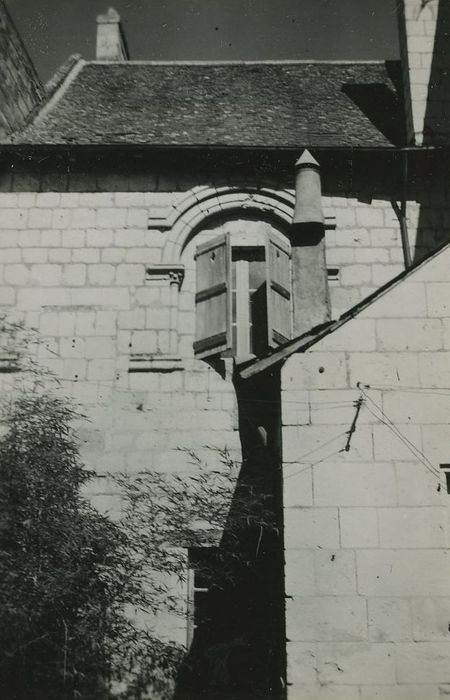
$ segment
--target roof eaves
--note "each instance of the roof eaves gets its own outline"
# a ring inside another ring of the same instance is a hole
[[[89,65],[100,65],[115,66],[120,65],[121,67],[134,66],[150,66],[154,65],[171,66],[184,66],[197,65],[201,66],[254,65],[340,65],[344,66],[361,65],[383,65],[387,62],[381,59],[377,60],[327,60],[293,59],[239,60],[204,60],[194,59],[192,60],[138,60],[116,61],[92,60],[85,62]]]
[[[398,285],[431,260],[438,256],[446,248],[450,248],[450,242],[446,241],[437,248],[415,264],[402,272],[370,295],[341,315],[339,319],[315,327],[306,333],[290,341],[269,355],[264,358],[253,360],[242,367],[238,372],[242,379],[247,379],[286,359],[296,352],[304,352],[311,347],[357,316],[365,309]]]
[[[8,147],[11,151],[27,148],[39,150],[65,148],[85,150],[121,149],[125,151],[136,149],[145,149],[157,151],[173,150],[178,151],[230,151],[269,152],[291,154],[296,154],[306,148],[319,152],[363,153],[399,153],[406,150],[412,152],[424,152],[445,151],[449,149],[450,145],[402,147],[390,144],[370,145],[341,144],[327,145],[306,141],[300,142],[296,145],[282,146],[256,142],[252,144],[245,144],[236,142],[224,144],[218,143],[133,143],[117,141],[87,142],[60,141],[44,142],[26,140],[26,129],[16,133],[16,141],[0,141],[0,147]],[[36,121],[36,117],[29,126],[33,126]]]

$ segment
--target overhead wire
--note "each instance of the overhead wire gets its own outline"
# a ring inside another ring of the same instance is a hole
[[[372,415],[383,424],[390,429],[393,434],[397,437],[414,456],[417,460],[421,462],[430,473],[442,483],[445,484],[440,472],[419,448],[401,432],[397,425],[393,422],[381,407],[362,389],[361,390],[364,395],[375,407],[378,412],[378,414],[366,404],[367,408]]]
[[[306,471],[331,458],[345,451],[346,449],[342,448],[335,451],[316,461],[311,463],[307,463],[307,465],[301,469],[291,474],[284,475],[284,480],[297,476],[305,471]]]
[[[430,387],[418,387],[403,385],[399,386],[389,385],[375,385],[358,382],[359,388],[368,388],[375,391],[391,392],[431,394],[433,395],[437,394],[450,395],[450,388]]]
[[[366,390],[382,391],[395,391],[450,396],[450,390],[431,387],[396,386],[390,385],[371,385],[358,382],[357,386],[362,396],[374,406],[377,413],[365,402],[366,407],[373,416],[388,428],[405,446],[441,483],[445,483],[442,479],[439,471],[426,456],[407,436],[403,434],[397,426],[367,392]],[[61,385],[65,383],[84,385],[94,385],[99,388],[109,389],[127,394],[131,394],[139,390],[126,387],[119,387],[115,384],[118,380],[117,376],[109,381],[93,381],[78,379],[59,378],[49,369],[50,376]],[[358,406],[358,402],[350,400],[334,401],[315,401],[311,400],[305,401],[286,399],[285,404],[297,406],[307,406],[310,411],[331,410],[351,406]],[[350,431],[344,431],[301,456],[298,462],[302,463],[305,458],[345,435],[349,436]],[[249,403],[282,404],[282,401],[267,399],[255,399],[238,399],[238,405]],[[308,465],[305,469],[320,463],[340,452],[345,451],[345,447]],[[52,350],[51,353],[63,360],[68,358],[62,358],[60,354]],[[301,472],[297,472],[285,478],[289,478]]]
[[[365,396],[375,407],[380,413],[384,420],[394,429],[395,429],[408,445],[418,453],[423,459],[427,461],[432,468],[435,468],[430,461],[423,452],[402,433],[398,427],[389,417],[386,413],[369,395],[362,391]]]

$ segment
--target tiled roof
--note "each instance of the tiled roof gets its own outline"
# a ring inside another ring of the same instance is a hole
[[[381,62],[344,63],[300,62],[224,63],[163,63],[141,62],[105,63],[79,61],[31,125],[15,137],[14,143],[44,144],[103,145],[209,146],[298,148],[302,146],[361,147],[389,147],[402,142],[402,108],[391,75],[397,71],[398,65]]]

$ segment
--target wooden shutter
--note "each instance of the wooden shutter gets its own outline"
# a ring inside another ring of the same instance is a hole
[[[231,247],[229,237],[226,233],[197,247],[196,257],[197,292],[195,297],[196,305],[196,339],[194,345],[194,350],[197,357],[207,357],[222,352],[231,348],[231,285],[230,281],[231,269]]]
[[[266,249],[267,283],[267,310],[268,332],[268,343],[269,347],[275,347],[285,342],[291,338],[292,319],[291,310],[290,253],[289,246],[273,234],[269,234],[267,238]]]

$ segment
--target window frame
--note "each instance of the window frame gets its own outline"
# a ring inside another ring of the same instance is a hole
[[[264,250],[265,266],[266,342],[267,350],[277,347],[292,338],[293,321],[291,251],[289,241],[280,233],[273,230],[238,234],[227,232],[213,238],[197,247],[195,258],[197,269],[197,289],[195,297],[196,309],[196,338],[194,344],[195,356],[200,359],[219,355],[223,357],[233,357],[238,364],[258,356],[250,350],[252,341],[244,339],[251,326],[251,312],[243,313],[244,320],[241,325],[238,319],[233,319],[233,292],[238,303],[238,287],[233,288],[233,252],[240,249],[255,250],[260,248]],[[249,291],[248,268],[246,273],[247,279],[243,278],[246,266],[240,265],[241,270],[239,308],[243,309],[250,302]],[[215,284],[211,284],[214,278],[212,255],[212,250],[224,248],[224,253],[221,257],[222,267],[217,269],[217,277]],[[211,310],[218,302],[209,301],[222,295],[226,301],[220,305],[225,316],[221,322]],[[214,330],[223,329],[220,333],[207,333],[208,317]],[[236,342],[233,344],[233,325],[236,329]],[[211,258],[209,262],[210,270],[208,270],[208,253]],[[274,261],[280,259],[279,267]]]

